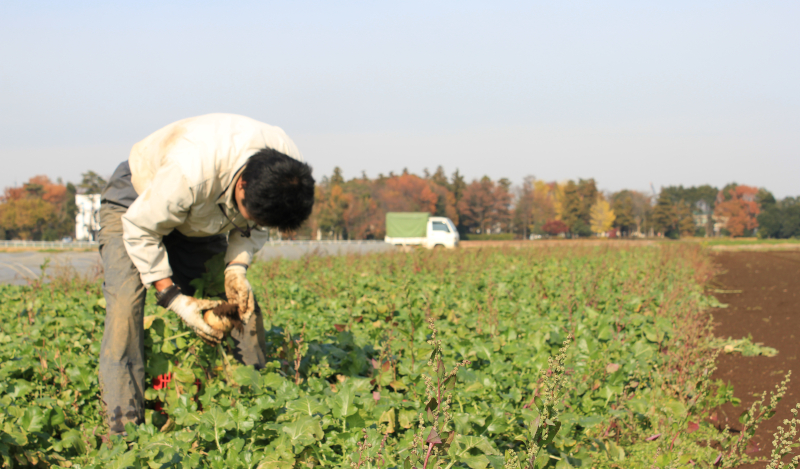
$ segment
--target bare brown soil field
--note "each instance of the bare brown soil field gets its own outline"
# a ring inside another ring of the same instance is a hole
[[[744,357],[737,354],[721,355],[718,362],[719,367],[714,377],[733,384],[735,396],[743,400],[739,408],[728,404],[719,410],[719,423],[735,430],[741,428],[738,418],[755,400],[755,395],[775,388],[789,369],[794,374],[785,397],[778,405],[776,415],[764,424],[752,441],[751,456],[768,457],[772,448],[772,436],[776,428],[785,419],[792,417],[790,410],[800,399],[800,362],[798,358],[798,341],[800,334],[800,251],[746,251],[722,252],[714,254],[721,271],[712,283],[716,289],[715,296],[729,307],[712,311],[716,325],[715,336],[741,338],[751,334],[754,342],[760,342],[779,351],[776,357]],[[750,464],[741,468],[762,468],[765,464]]]
[[[488,241],[466,240],[460,241],[460,247],[465,248],[504,247],[513,247],[517,248],[526,247],[580,246],[600,246],[619,247],[650,246],[662,243],[702,243],[708,240],[707,238],[683,238],[679,241],[674,241],[661,238],[633,239],[609,238],[597,238],[563,239],[522,240],[508,240]],[[759,242],[753,237],[754,244],[721,244],[708,246],[713,251],[767,251],[790,250],[800,250],[800,243],[781,243]]]
[[[592,238],[594,239],[551,239],[529,240],[489,241],[460,241],[459,246],[463,248],[505,247],[543,247],[566,246],[598,246],[621,247],[646,246],[658,244],[660,241],[651,239],[645,240],[602,239]]]
[[[791,250],[800,250],[800,244],[796,243],[780,243],[776,244],[754,244],[732,245],[717,245],[711,246],[711,249],[715,251],[768,251]]]

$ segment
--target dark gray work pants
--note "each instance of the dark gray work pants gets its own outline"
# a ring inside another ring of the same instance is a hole
[[[105,274],[103,287],[106,304],[106,319],[99,360],[101,393],[111,433],[122,433],[127,422],[140,423],[144,422],[144,404],[145,368],[143,316],[146,293],[138,271],[131,260],[123,244],[121,216],[127,211],[126,207],[105,201],[101,206],[100,219],[99,247]],[[214,255],[227,249],[227,241],[224,235],[205,238],[188,238],[175,231],[163,239],[173,273],[172,279],[185,294],[192,295],[195,290],[188,283],[205,272],[205,262]],[[256,302],[255,314],[241,332],[232,331],[231,336],[235,345],[234,356],[239,362],[261,368],[266,364],[266,349],[263,319],[260,308]]]

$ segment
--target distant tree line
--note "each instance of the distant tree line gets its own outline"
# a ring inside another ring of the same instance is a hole
[[[525,178],[520,186],[513,186],[506,177],[495,181],[486,176],[467,182],[457,169],[449,177],[440,165],[432,175],[427,169],[419,176],[405,170],[400,174],[379,175],[373,180],[363,174],[347,181],[339,168],[319,182],[314,214],[298,236],[343,239],[379,239],[384,237],[384,213],[391,211],[422,211],[451,218],[463,235],[512,234],[519,238],[542,236],[584,237],[591,236],[662,236],[676,238],[683,236],[738,236],[787,237],[799,236],[794,219],[800,220],[800,199],[788,198],[778,203],[765,189],[731,183],[721,189],[708,185],[688,187],[678,186],[662,187],[658,195],[632,190],[604,193],[599,190],[594,179],[582,179],[559,182],[538,180],[531,176]],[[765,222],[770,229],[758,229]]]
[[[304,238],[345,239],[382,239],[385,235],[385,213],[393,211],[418,211],[451,218],[463,236],[489,236],[527,238],[538,236],[586,237],[591,236],[631,237],[642,236],[759,236],[765,238],[783,238],[800,237],[800,198],[789,197],[778,202],[768,190],[732,183],[720,189],[709,185],[688,187],[678,186],[662,187],[658,194],[629,190],[608,193],[600,192],[594,179],[582,179],[559,182],[538,180],[529,175],[516,187],[506,178],[494,180],[486,176],[468,182],[458,170],[448,175],[440,165],[433,174],[426,170],[420,176],[404,170],[399,174],[381,174],[372,179],[365,175],[346,180],[340,168],[336,167],[331,175],[322,177],[317,186],[314,211],[306,224],[292,236]],[[6,188],[0,200],[0,236],[6,239],[54,240],[74,235],[76,210],[75,195],[79,193],[99,193],[107,181],[92,171],[87,171],[79,184],[52,182],[45,176],[35,176],[19,187]]]

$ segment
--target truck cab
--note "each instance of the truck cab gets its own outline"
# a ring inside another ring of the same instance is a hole
[[[458,246],[460,239],[458,232],[453,223],[448,217],[430,217],[428,221],[426,247],[432,249],[438,246],[449,248],[454,248]]]

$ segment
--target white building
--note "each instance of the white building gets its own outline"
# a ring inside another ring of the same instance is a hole
[[[79,194],[75,196],[76,198],[77,211],[76,220],[76,240],[83,241],[97,241],[96,236],[100,229],[99,216],[100,204],[101,198],[100,194]]]
[[[721,229],[726,228],[729,217],[713,215],[712,214],[711,219],[713,223],[713,228],[714,232],[706,234],[706,236],[719,236]],[[708,214],[694,214],[693,216],[694,222],[696,226],[706,228],[708,221]]]

